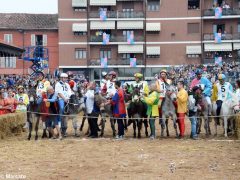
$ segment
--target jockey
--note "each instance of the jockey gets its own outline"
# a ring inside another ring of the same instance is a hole
[[[106,95],[107,91],[107,87],[108,77],[108,73],[104,71],[102,73],[102,79],[100,83],[101,93],[104,95]]]
[[[114,94],[115,96],[116,91],[115,86],[116,76],[117,76],[116,72],[112,71],[108,73],[109,79],[107,82],[107,98],[111,98]]]
[[[145,94],[147,97],[149,94],[149,88],[147,82],[142,81],[143,76],[144,75],[140,73],[136,73],[134,74],[135,80],[134,84],[133,82],[133,87],[141,88],[140,89],[140,95],[143,96]]]
[[[216,85],[217,88],[213,90],[217,91],[218,92],[214,92],[212,93],[217,93],[217,100],[216,102],[217,106],[216,115],[219,116],[220,114],[223,101],[225,101],[231,99],[232,97],[230,93],[234,92],[233,91],[233,88],[231,84],[229,82],[225,82],[226,78],[227,77],[223,74],[219,74],[218,78],[219,80],[219,81]],[[220,124],[219,119],[221,118],[217,117],[217,121],[218,125]]]
[[[201,87],[203,91],[203,95],[204,95],[208,103],[209,111],[209,116],[211,113],[211,98],[212,84],[206,77],[202,77],[202,70],[198,69],[197,69],[195,73],[197,77],[194,79],[192,81],[190,86],[190,90],[192,90],[194,86],[199,86]]]
[[[50,82],[44,78],[44,77],[41,73],[38,78],[38,81],[36,91],[38,98],[41,98],[43,93],[46,93],[48,85],[49,86],[50,86]]]
[[[60,81],[56,83],[55,90],[55,91],[58,96],[58,101],[59,111],[61,122],[61,126],[62,134],[63,134],[65,138],[66,136],[67,124],[66,117],[62,116],[60,116],[64,114],[64,111],[65,103],[68,103],[68,101],[72,93],[72,92],[68,83],[67,84],[68,76],[66,73],[61,73],[60,77]]]
[[[160,71],[160,76],[158,80],[156,81],[157,89],[160,94],[159,99],[160,97],[159,104],[159,109],[161,106],[162,102],[165,97],[166,93],[166,87],[167,85],[171,85],[172,84],[171,80],[167,79],[167,71],[168,70],[164,69]]]

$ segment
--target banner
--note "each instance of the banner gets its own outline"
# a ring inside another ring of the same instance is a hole
[[[106,21],[107,19],[107,10],[100,10],[100,18],[102,21]]]
[[[221,19],[222,17],[222,8],[221,7],[217,7],[216,9],[215,7],[215,18],[217,19]]]
[[[47,69],[49,66],[48,65],[48,61],[46,60],[42,60],[41,63],[41,65],[43,69]]]
[[[130,67],[136,67],[137,63],[136,64],[137,59],[135,58],[130,58]]]
[[[103,68],[107,68],[108,66],[108,59],[106,58],[101,58],[101,67]]]
[[[109,44],[110,38],[110,34],[103,33],[103,40],[102,44],[105,45]]]
[[[222,57],[215,57],[215,65],[217,65],[222,66]]]
[[[216,8],[218,4],[218,0],[214,0],[214,3],[213,3]]]
[[[215,33],[215,43],[221,43],[222,35],[221,33]]]
[[[132,31],[130,32],[128,32],[127,35],[127,40],[128,44],[135,44],[134,39],[134,32]]]

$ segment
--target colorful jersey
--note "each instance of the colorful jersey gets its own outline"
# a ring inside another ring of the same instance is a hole
[[[212,84],[206,77],[202,77],[200,80],[196,78],[193,80],[190,86],[190,90],[191,89],[196,86],[200,86],[203,90],[203,94],[206,96],[211,97],[212,85]]]
[[[168,79],[165,81],[161,79],[157,80],[157,88],[160,93],[161,91],[160,96],[158,97],[163,98],[164,98],[166,94],[166,85],[171,85],[171,80]],[[164,92],[161,92],[162,90]]]
[[[37,87],[36,91],[37,95],[37,96],[41,96],[43,94],[41,93],[46,93],[47,89],[50,85],[50,82],[45,80],[41,80],[43,81],[39,81]]]
[[[16,108],[16,111],[19,112],[26,112],[27,111],[27,107],[29,103],[29,98],[27,94],[17,94],[15,97],[18,102],[22,102],[25,104],[18,104]]]
[[[217,83],[217,96],[218,94],[217,100],[222,100],[222,101],[226,99],[227,99],[227,100],[232,98],[231,94],[229,93],[232,92],[233,92],[233,88],[231,84],[229,82],[225,82],[223,85],[219,83]]]
[[[154,91],[150,93],[148,97],[144,97],[144,102],[147,104],[148,108],[147,110],[147,114],[150,118],[151,116],[154,117],[158,117],[159,115],[158,102],[159,104],[159,93],[155,91]]]
[[[70,87],[68,83],[65,83],[61,81],[59,83],[58,81],[55,87],[55,91],[57,94],[61,94],[67,99],[69,99],[72,94],[71,88]],[[63,99],[60,97],[59,95],[59,99]]]
[[[125,117],[126,115],[126,111],[124,99],[124,93],[123,89],[119,88],[121,89],[118,89],[114,96],[112,97],[113,113],[115,117]]]
[[[140,88],[140,93],[142,96],[144,92],[147,96],[149,94],[149,90],[147,82],[144,81],[136,82],[137,81],[133,82],[132,86],[133,84],[133,88],[134,87]]]
[[[115,95],[116,91],[115,86],[115,82],[113,82],[109,80],[108,82],[107,80],[107,96],[114,95]]]

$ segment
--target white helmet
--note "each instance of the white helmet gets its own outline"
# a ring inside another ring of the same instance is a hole
[[[102,73],[103,78],[104,77],[108,74],[108,73],[104,71]]]
[[[61,73],[60,77],[63,78],[68,78],[68,75],[65,73]]]

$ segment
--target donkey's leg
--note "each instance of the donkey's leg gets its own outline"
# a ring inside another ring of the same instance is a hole
[[[124,128],[127,132],[128,128],[128,125],[127,118],[124,118]]]
[[[214,136],[217,136],[217,131],[218,121],[216,117],[214,117],[214,120],[215,132]]]
[[[133,128],[134,134],[133,135],[135,139],[136,137],[136,120],[133,120]]]
[[[168,125],[169,119],[170,117],[166,119],[166,124],[165,122],[166,126],[166,131],[168,138],[169,136],[169,130]]]
[[[227,137],[228,137],[227,132],[227,125],[228,119],[225,115],[224,117],[224,136]]]
[[[164,131],[166,126],[165,121],[166,123],[166,117],[164,113],[162,116],[162,119],[160,120],[161,124],[161,137],[164,137]]]
[[[209,133],[209,124],[208,117],[204,116],[204,126],[206,134],[206,136],[207,136],[211,135]]]
[[[102,110],[101,113],[102,118],[101,121],[101,132],[100,137],[103,137],[104,133],[105,126],[106,118],[106,114],[104,110]]]
[[[110,117],[111,129],[112,127],[113,137],[117,136],[116,135],[115,124],[115,119],[111,118]]]
[[[38,116],[36,121],[35,128],[35,140],[38,140],[38,131],[40,119],[40,116]]]
[[[82,131],[86,120],[86,115],[84,113],[83,117],[84,116],[82,120],[82,123],[79,130]]]
[[[32,127],[33,126],[32,119],[33,118],[31,113],[27,113],[27,121],[29,124],[29,130],[28,134],[29,132],[28,136],[28,140],[30,140],[31,139]]]
[[[177,124],[177,116],[175,115],[173,115],[173,125],[176,133],[176,137],[180,136],[178,135]]]
[[[144,121],[143,121],[145,129],[145,134],[147,138],[148,136],[148,120],[144,118]]]
[[[142,119],[138,119],[140,120],[137,120],[138,126],[138,138],[141,138],[141,134],[142,124]]]
[[[197,125],[197,134],[200,134],[201,130],[202,121],[202,117],[198,116]]]

